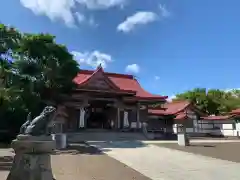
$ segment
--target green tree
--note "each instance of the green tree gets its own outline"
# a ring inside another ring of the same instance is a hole
[[[176,95],[176,100],[188,100],[193,103],[197,105],[198,108],[204,112],[209,114],[213,114],[217,115],[222,114],[229,112],[234,109],[240,107],[240,91],[238,90],[225,91],[217,89],[211,89],[207,90],[204,88],[198,88]]]
[[[19,41],[21,38],[21,34],[15,29],[11,27],[10,28],[2,24],[0,24],[0,82],[0,87],[3,88],[9,84],[11,80],[10,78],[12,75],[12,64],[10,61],[10,60],[12,57],[12,52],[19,48]]]
[[[25,34],[20,44],[19,54],[16,58],[14,64],[19,74],[29,77],[31,79],[31,83],[32,91],[38,92],[42,100],[50,100],[54,101],[58,100],[61,93],[66,93],[70,91],[74,86],[72,81],[74,77],[75,77],[79,70],[77,62],[73,60],[73,56],[69,53],[66,47],[55,42],[55,37],[48,34]]]
[[[207,90],[204,88],[195,88],[195,89],[185,92],[181,94],[177,94],[175,100],[187,100],[194,104],[196,104],[199,109],[204,112],[209,113],[209,102],[210,102],[207,95]]]
[[[66,47],[55,42],[55,37],[48,34],[24,34],[13,28],[0,24],[0,101],[0,110],[1,128],[9,128],[15,131],[18,131],[19,127],[26,118],[26,114],[30,111],[34,114],[39,112],[46,101],[50,101],[54,103],[59,103],[61,94],[69,93],[74,87],[73,78],[77,75],[79,68],[77,63],[68,51]]]

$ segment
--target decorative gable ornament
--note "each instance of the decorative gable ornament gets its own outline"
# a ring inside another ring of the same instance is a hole
[[[87,89],[102,90],[106,90],[111,91],[120,90],[120,88],[115,85],[107,76],[105,76],[104,72],[100,64],[97,69],[92,75],[92,76],[87,79],[81,86]]]

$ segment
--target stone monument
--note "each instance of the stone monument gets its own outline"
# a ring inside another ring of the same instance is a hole
[[[64,132],[64,124],[66,123],[68,116],[67,112],[66,111],[66,107],[62,105],[59,105],[57,108],[57,112],[55,117],[53,121],[52,122],[52,126],[51,124],[52,130],[52,137],[54,141],[55,139],[56,145],[56,149],[65,149],[67,146],[67,136]]]
[[[189,141],[188,137],[186,133],[186,129],[184,125],[182,124],[178,124],[177,127],[177,131],[178,145],[181,146],[189,146]]]
[[[13,140],[11,145],[15,152],[13,163],[11,170],[6,180],[54,180],[51,166],[50,155],[55,148],[55,141],[53,141],[50,135],[47,135],[47,127],[50,122],[53,118],[55,114],[56,109],[51,106],[47,106],[39,116],[32,120],[31,119],[29,114],[26,122],[22,125],[20,129],[20,133],[15,140]]]

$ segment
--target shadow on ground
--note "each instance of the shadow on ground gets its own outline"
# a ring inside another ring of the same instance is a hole
[[[153,144],[161,147],[163,147],[181,151],[196,154],[206,156],[223,160],[226,160],[234,162],[240,163],[240,158],[239,154],[240,150],[240,143],[236,142],[232,142],[227,143],[191,143],[190,146],[183,147],[178,145],[177,143],[172,143],[164,144],[166,143]]]
[[[143,143],[140,141],[134,140],[136,141],[114,141],[98,142],[88,142],[90,145],[99,149],[103,152],[107,152],[112,150],[111,149],[119,148],[121,149],[125,149],[132,148],[130,149],[137,148],[142,148],[148,146],[147,144]]]
[[[176,141],[177,139],[177,135],[172,133],[157,132],[155,132],[154,135],[154,140],[162,140],[167,141],[165,140],[170,141]]]
[[[53,154],[53,155],[66,154],[73,154],[71,155],[78,154],[99,155],[103,155],[106,152],[111,151],[111,149],[116,148],[141,148],[149,145],[143,143],[140,141],[105,141],[103,142],[97,142],[79,143],[75,143],[69,144],[67,148],[65,149],[60,150],[56,150]]]
[[[4,156],[0,157],[0,171],[10,171],[11,167],[12,167],[13,157],[14,156]]]
[[[213,148],[217,146],[213,145],[201,144],[200,144],[189,144],[191,145],[187,147],[206,147]]]
[[[85,143],[79,143],[75,144],[69,144],[67,148],[60,150],[56,150],[53,154],[53,155],[66,154],[73,154],[71,155],[82,154],[95,155],[99,155],[103,154],[100,150]]]

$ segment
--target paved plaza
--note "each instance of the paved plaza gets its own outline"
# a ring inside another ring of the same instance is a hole
[[[92,142],[91,144],[99,148],[111,157],[119,161],[136,170],[146,176],[154,180],[204,180],[236,180],[240,179],[240,172],[239,174],[240,163],[236,163],[234,162],[217,159],[181,151],[149,144],[145,143],[145,144],[137,142],[136,143],[122,142],[103,143]]]
[[[56,180],[64,180],[68,179],[73,180],[124,180],[185,180],[236,180],[240,179],[240,175],[239,171],[240,167],[240,163],[217,159],[197,154],[190,153],[181,149],[176,150],[175,144],[158,143],[150,144],[146,142],[128,141],[114,142],[88,142],[88,143],[98,148],[91,147],[86,144],[73,144],[66,150],[58,151],[51,156],[53,170]],[[5,180],[11,167],[11,157],[13,156],[12,149],[0,149],[0,180]],[[212,147],[213,143],[208,142],[209,146],[206,146],[206,149]],[[234,141],[235,145],[231,144],[236,148],[240,148]],[[213,146],[220,146],[216,144]]]
[[[96,149],[91,147],[80,144],[81,145],[73,145],[67,150],[59,151],[55,154],[51,156],[51,160],[54,176],[58,180],[152,180],[122,163],[110,157]],[[8,174],[10,170],[12,164],[11,160],[12,160],[13,153],[11,153],[11,149],[4,149],[0,151],[0,180],[6,180]]]
[[[208,143],[204,142],[206,143],[191,143],[191,146],[183,147],[182,147],[175,143],[171,143],[165,144],[166,143],[154,144],[160,147],[164,147],[185,152],[202,155],[205,156],[214,158],[219,159],[235,162],[240,163],[240,158],[239,154],[240,150],[240,144],[239,142],[227,143],[229,144],[223,143]]]

